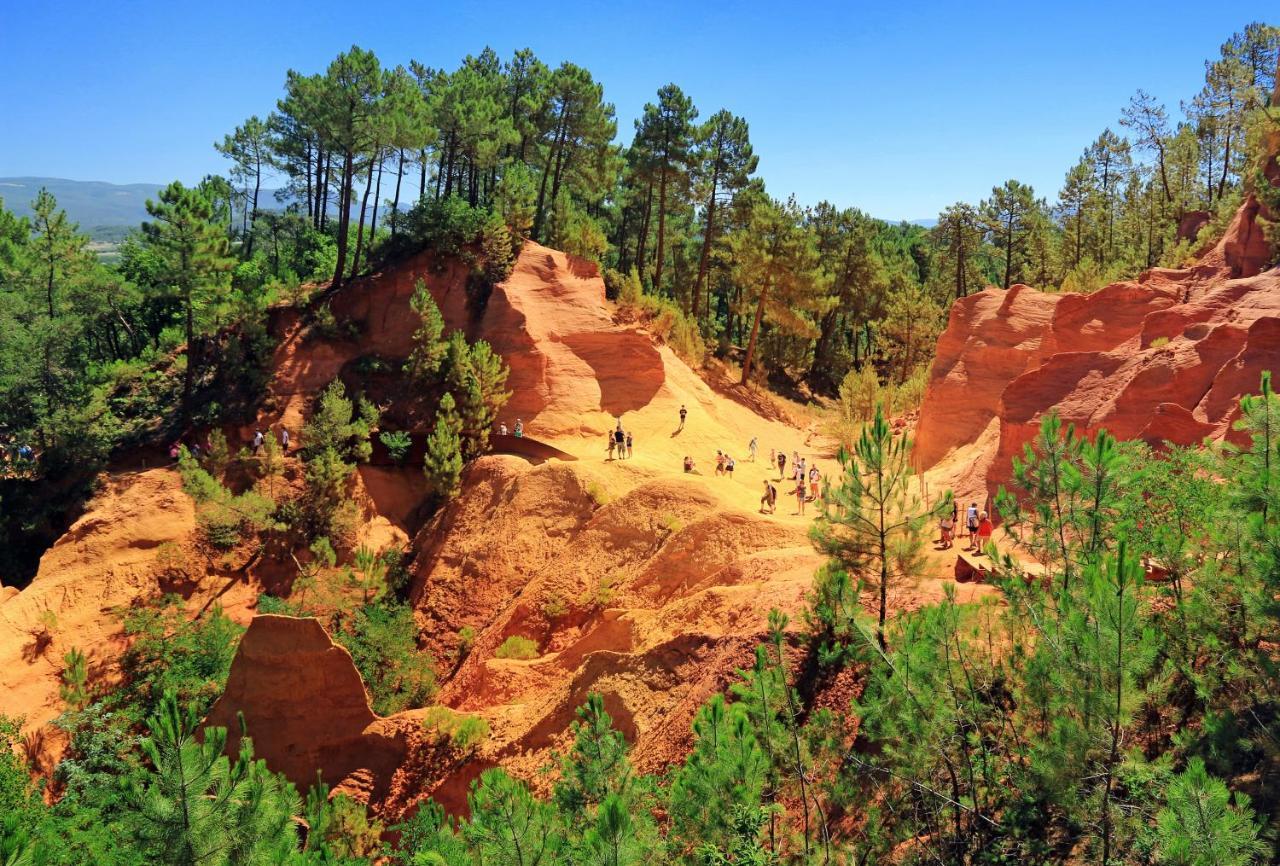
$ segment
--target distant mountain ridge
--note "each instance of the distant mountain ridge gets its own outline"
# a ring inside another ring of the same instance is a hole
[[[47,177],[0,177],[0,197],[5,207],[19,216],[32,216],[31,204],[42,187],[47,188],[56,198],[59,206],[65,210],[71,220],[79,224],[81,231],[96,240],[119,242],[129,229],[135,228],[147,218],[145,201],[156,197],[164,185],[151,183],[117,184],[99,181],[84,181]],[[262,189],[259,200],[264,208],[278,207],[274,189]],[[891,224],[905,222],[930,228],[936,224],[936,219],[885,220]]]
[[[47,188],[71,220],[79,224],[81,231],[92,236],[114,228],[118,237],[120,227],[135,227],[147,218],[145,203],[148,198],[155,199],[163,185],[153,183],[115,184],[98,181],[84,181],[46,177],[0,177],[0,195],[5,207],[20,216],[32,216],[32,203],[41,188]]]

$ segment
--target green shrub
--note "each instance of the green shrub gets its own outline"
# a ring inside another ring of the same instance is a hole
[[[463,752],[471,752],[489,737],[490,727],[487,721],[481,717],[457,712],[447,707],[434,706],[427,709],[423,716],[422,723],[425,730],[435,732],[447,738],[455,748]]]
[[[652,333],[668,345],[685,361],[695,366],[701,365],[706,355],[706,348],[696,321],[690,318],[678,304],[670,299],[644,294],[639,276],[634,270],[624,276],[614,269],[607,269],[604,273],[606,296],[616,298],[620,311],[641,320]]]
[[[468,625],[461,628],[458,632],[458,653],[459,657],[464,657],[469,654],[474,645],[477,638],[477,633],[475,628]]]
[[[203,716],[222,692],[241,636],[244,629],[224,615],[221,607],[215,606],[194,620],[189,619],[180,596],[168,595],[153,603],[125,611],[122,622],[124,634],[132,640],[121,659],[121,668],[125,676],[125,685],[113,692],[113,700],[130,708],[139,723],[154,712],[162,695],[167,691],[175,692],[182,702]]]
[[[601,484],[595,481],[587,483],[586,490],[587,494],[595,503],[598,507],[602,507],[610,502],[610,496]]]
[[[401,464],[407,455],[412,443],[411,435],[406,431],[385,431],[379,434],[379,439],[386,448],[389,456],[395,464]]]
[[[266,593],[260,593],[257,600],[256,611],[260,614],[271,614],[289,616],[299,616],[303,615],[302,609],[288,600],[276,597]]]
[[[539,654],[536,642],[529,638],[517,635],[511,635],[495,650],[494,657],[501,659],[509,659],[528,660],[536,658]]]
[[[334,637],[347,648],[368,689],[374,710],[385,716],[406,709],[424,706],[436,692],[435,662],[431,654],[418,648],[418,630],[411,608],[394,600],[382,600],[363,606],[344,622]]]
[[[229,550],[240,544],[244,535],[267,530],[274,526],[273,514],[277,506],[272,499],[254,490],[237,495],[226,488],[204,469],[199,464],[184,447],[180,452],[179,469],[184,489],[195,501],[197,522],[206,541],[218,550]]]
[[[558,594],[552,592],[544,601],[541,607],[543,615],[550,620],[555,620],[565,615],[568,611],[568,605],[564,598]]]
[[[490,213],[484,208],[471,206],[464,198],[456,196],[438,199],[427,198],[420,201],[407,211],[390,218],[396,228],[396,238],[384,244],[381,251],[383,255],[394,258],[410,254],[424,248],[432,250],[444,257],[459,255],[466,247],[479,239]]]

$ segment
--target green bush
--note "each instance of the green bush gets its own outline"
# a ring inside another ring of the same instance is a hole
[[[181,597],[168,594],[154,603],[126,610],[122,621],[124,634],[132,640],[121,659],[121,668],[125,676],[125,685],[113,692],[113,702],[128,707],[138,723],[154,712],[165,691],[173,691],[182,702],[203,716],[222,692],[241,636],[244,629],[224,615],[221,607],[215,606],[198,618],[189,619]]]
[[[638,274],[633,270],[625,275],[613,269],[607,269],[604,273],[606,296],[615,298],[621,312],[639,319],[656,336],[668,345],[684,360],[694,366],[701,365],[706,356],[706,347],[696,322],[673,300],[645,294]]]
[[[447,707],[435,706],[427,709],[422,718],[422,723],[425,730],[435,732],[447,738],[455,748],[463,752],[471,752],[489,737],[490,727],[487,721],[481,717],[457,712]]]
[[[425,248],[432,250],[444,257],[457,255],[463,252],[464,248],[479,239],[490,213],[483,207],[474,207],[461,197],[451,196],[446,198],[421,200],[409,210],[390,218],[396,229],[396,237],[382,246],[381,253],[389,258],[397,258]]]
[[[539,654],[536,642],[529,638],[517,635],[511,635],[495,650],[494,657],[501,659],[509,659],[528,660],[536,658]]]
[[[411,435],[406,431],[385,431],[379,434],[379,439],[386,448],[389,456],[393,462],[399,464],[403,462],[412,444]]]
[[[373,709],[380,714],[385,715],[426,705],[435,693],[437,686],[434,660],[431,654],[418,648],[418,630],[411,607],[393,600],[382,600],[363,606],[344,622],[334,636],[351,654],[369,692]]]

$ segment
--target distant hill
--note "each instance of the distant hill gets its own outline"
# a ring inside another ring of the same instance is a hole
[[[98,240],[118,242],[129,228],[134,228],[146,218],[145,202],[149,198],[155,198],[163,185],[153,183],[115,184],[97,181],[82,181],[44,177],[0,177],[0,195],[6,208],[21,216],[31,216],[31,204],[42,187],[47,188],[72,220],[79,224],[81,231]]]

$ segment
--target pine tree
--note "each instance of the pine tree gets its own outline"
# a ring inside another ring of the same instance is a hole
[[[442,501],[450,499],[457,493],[463,467],[463,461],[459,432],[461,424],[455,410],[455,403],[451,394],[445,393],[440,401],[434,428],[427,440],[424,461],[424,469],[429,487],[438,499]]]
[[[64,656],[64,669],[61,675],[60,696],[71,711],[81,711],[89,702],[91,697],[88,688],[88,673],[86,656],[80,649],[72,647]]]
[[[242,193],[244,221],[240,232],[245,242],[243,256],[247,259],[252,258],[255,221],[258,215],[260,195],[264,171],[268,168],[271,158],[271,121],[265,121],[254,114],[214,146],[217,151],[233,162],[232,178],[246,184]]]
[[[445,322],[439,309],[422,279],[417,279],[410,307],[422,320],[413,337],[414,347],[406,364],[407,370],[415,380],[425,383],[435,381],[447,352],[448,344],[444,339]]]
[[[523,782],[513,779],[501,769],[496,768],[484,771],[468,796],[471,818],[462,831],[469,846],[483,863],[500,863],[515,866],[539,866],[552,863],[564,843],[557,824],[555,808],[537,799]]]
[[[669,84],[659,89],[657,104],[646,104],[642,117],[637,122],[637,138],[643,138],[653,156],[657,183],[656,193],[657,221],[656,248],[654,266],[653,289],[660,294],[663,289],[662,279],[666,260],[666,223],[669,214],[687,193],[695,133],[693,123],[699,114],[691,101],[676,84]]]
[[[910,461],[910,440],[904,435],[896,437],[878,405],[874,420],[865,426],[851,453],[842,446],[837,455],[841,473],[835,483],[827,478],[819,501],[820,515],[810,532],[817,549],[830,556],[839,568],[858,576],[879,592],[877,640],[882,650],[886,648],[885,627],[890,586],[910,580],[917,574],[922,527],[931,515],[951,510],[949,496],[929,509],[910,488],[914,475]]]
[[[948,275],[951,292],[957,300],[982,287],[978,259],[983,233],[978,213],[972,206],[963,202],[958,202],[942,211],[933,232],[941,260],[938,269],[940,275]]]
[[[213,212],[209,200],[202,194],[175,181],[160,192],[157,201],[148,200],[146,206],[152,220],[141,225],[147,243],[164,263],[164,275],[172,293],[179,301],[183,310],[187,357],[183,386],[182,407],[184,418],[190,418],[195,376],[202,361],[199,338],[212,323],[228,287],[226,276],[234,264],[225,234],[213,220]]]
[[[1008,180],[1002,185],[993,188],[991,198],[982,203],[981,211],[992,243],[1003,259],[1002,286],[1006,289],[1021,276],[1026,263],[1028,236],[1038,204],[1032,188],[1016,180]]]
[[[554,788],[553,797],[560,809],[574,820],[592,812],[610,795],[626,797],[630,790],[631,770],[627,755],[627,745],[621,733],[612,727],[612,719],[605,709],[603,698],[599,693],[590,693],[585,704],[577,709],[577,720],[569,727],[574,740],[571,750],[561,758],[561,778]]]
[[[757,201],[751,212],[749,223],[729,237],[734,280],[743,290],[742,308],[754,310],[750,334],[744,356],[741,383],[749,383],[754,369],[762,327],[766,323],[784,333],[808,336],[817,336],[814,319],[820,316],[827,304],[813,235],[802,225],[802,213],[793,198],[784,204],[771,201]]]
[[[697,274],[689,309],[695,319],[699,316],[701,300],[707,280],[712,247],[719,235],[720,227],[717,221],[717,210],[746,185],[758,166],[758,161],[750,142],[747,121],[721,109],[697,130],[698,148],[693,160],[703,202],[702,223],[703,238]]]
[[[1247,866],[1266,857],[1270,848],[1260,837],[1248,797],[1242,794],[1231,795],[1224,783],[1208,773],[1201,758],[1193,756],[1185,770],[1171,781],[1165,792],[1166,804],[1156,816],[1157,860],[1166,866]]]
[[[740,808],[759,810],[767,767],[765,756],[757,741],[744,706],[738,704],[728,705],[722,695],[714,695],[699,711],[693,722],[694,740],[693,748],[673,777],[669,792],[668,811],[670,818],[669,844],[677,853],[686,853],[704,843],[728,849],[733,843],[733,831],[723,818]]]
[[[150,736],[142,740],[142,748],[154,767],[145,787],[133,791],[141,822],[142,841],[160,862],[184,866],[217,866],[279,861],[297,846],[291,826],[301,807],[293,787],[252,759],[252,744],[248,737],[242,737],[240,752],[234,761],[225,755],[226,729],[214,727],[204,729],[202,739],[196,737],[198,717],[193,710],[180,706],[172,692],[163,697],[156,715],[148,723]]]

